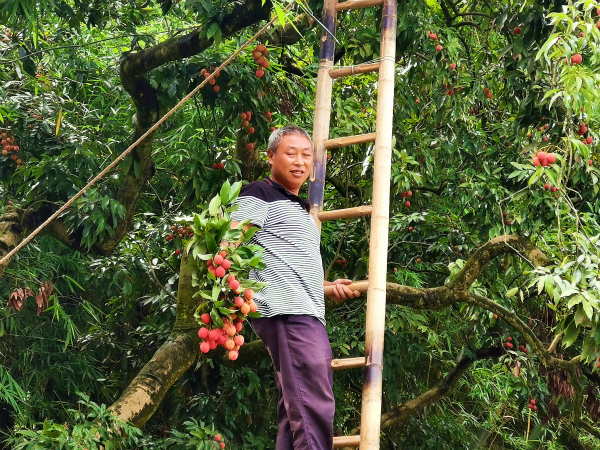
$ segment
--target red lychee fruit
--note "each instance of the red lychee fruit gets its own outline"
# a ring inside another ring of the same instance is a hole
[[[199,329],[198,334],[199,338],[204,339],[206,339],[209,333],[208,329],[204,327],[203,327]]]
[[[231,262],[229,260],[225,259],[224,259],[221,265],[225,270],[229,270],[231,266]]]
[[[247,149],[249,150],[253,150],[254,148],[254,144],[252,143],[248,143],[247,145]]]
[[[405,204],[406,207],[410,207],[410,202],[408,201],[406,201]]]
[[[442,47],[439,43],[436,47],[436,51],[438,51],[438,52],[442,50]]]
[[[216,268],[215,272],[217,277],[221,278],[225,276],[226,274],[226,270],[221,266],[220,266]]]
[[[200,344],[200,351],[203,353],[208,353],[210,349],[210,343],[205,341]]]
[[[518,26],[513,29],[513,34],[516,36],[520,35],[522,30],[521,27]]]
[[[235,361],[238,357],[239,355],[237,351],[233,350],[231,350],[228,355],[230,360]],[[221,447],[221,443],[223,446],[220,448],[224,448],[224,443],[222,441],[220,444]]]
[[[551,189],[551,185],[549,183],[545,183],[547,184],[544,184],[544,188],[547,190],[550,190]]]
[[[210,317],[211,316],[207,313],[205,313],[201,315],[201,321],[205,324],[209,324],[211,320]]]
[[[580,54],[576,54],[572,56],[571,59],[572,64],[580,64],[582,61],[582,55]]]
[[[455,63],[451,63],[449,66],[451,70],[455,70],[456,66],[456,65]]]
[[[264,71],[260,69],[256,71],[256,75],[259,79],[260,78],[264,76]]]

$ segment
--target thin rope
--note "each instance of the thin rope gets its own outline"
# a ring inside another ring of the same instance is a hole
[[[390,61],[396,63],[395,57],[390,56],[384,56],[375,59],[364,62],[360,64],[347,66],[335,65],[319,65],[319,69],[323,68],[336,69],[342,69],[346,68],[354,70],[356,68],[374,63],[385,61]]]
[[[93,185],[134,149],[138,144],[154,131],[213,78],[234,59],[251,43],[259,36],[266,31],[269,26],[278,18],[276,14],[269,22],[252,37],[248,40],[202,82],[187,95],[139,138],[128,148],[75,195],[28,236],[18,245],[3,258],[0,261],[0,266],[4,264],[15,254],[30,241],[46,226],[57,217],[65,210],[89,188]]]

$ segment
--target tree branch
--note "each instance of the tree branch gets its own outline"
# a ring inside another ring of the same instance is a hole
[[[380,428],[384,429],[391,426],[405,421],[406,419],[450,394],[455,387],[461,377],[468,369],[473,362],[482,359],[500,357],[504,352],[503,347],[494,348],[480,349],[476,351],[475,358],[470,358],[463,353],[455,367],[439,382],[431,389],[423,393],[417,397],[405,403],[400,405],[392,411],[382,415]],[[354,435],[359,433],[361,429],[357,428],[348,433]]]

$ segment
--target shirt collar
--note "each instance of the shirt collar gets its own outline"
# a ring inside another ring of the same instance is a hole
[[[298,196],[292,193],[283,186],[273,180],[268,176],[262,179],[264,181],[283,194],[291,200],[300,203],[303,208],[308,212],[310,212],[310,203],[309,201]]]

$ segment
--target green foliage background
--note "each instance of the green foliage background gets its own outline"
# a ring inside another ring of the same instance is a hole
[[[595,1],[460,2],[407,0],[399,2],[389,265],[388,281],[419,288],[439,287],[449,280],[480,245],[502,234],[528,235],[554,264],[536,271],[515,254],[491,262],[471,289],[511,309],[548,345],[558,331],[566,331],[559,353],[566,360],[582,354],[580,383],[584,389],[584,420],[594,425],[598,418],[598,282],[598,97],[600,33]],[[218,94],[206,88],[168,120],[155,136],[153,155],[156,172],[138,204],[133,227],[110,257],[89,250],[108,236],[124,214],[123,206],[114,199],[127,173],[139,174],[139,163],[130,157],[88,192],[62,218],[72,231],[81,234],[81,251],[71,250],[50,236],[39,237],[20,252],[0,280],[0,298],[7,300],[14,288],[29,286],[35,292],[44,280],[52,280],[56,288],[48,309],[38,316],[31,298],[21,313],[0,304],[0,428],[6,439],[5,448],[56,448],[95,448],[93,428],[100,422],[110,431],[104,405],[111,405],[167,337],[174,322],[180,259],[175,253],[182,240],[165,241],[175,218],[204,208],[226,180],[239,180],[244,162],[234,159],[240,111],[253,111],[254,143],[264,151],[271,124],[264,113],[271,110],[275,127],[292,121],[311,129],[321,31],[314,21],[296,44],[269,46],[271,67],[260,80],[249,51],[223,70]],[[22,167],[0,155],[0,213],[11,203],[24,208],[54,207],[65,202],[132,142],[135,107],[119,80],[119,59],[202,25],[217,43],[201,54],[156,68],[147,74],[164,114],[198,82],[201,68],[214,68],[259,28],[249,27],[230,39],[221,38],[221,23],[236,1],[49,2],[6,0],[0,2],[3,41],[0,45],[0,129],[11,132],[21,149]],[[534,353],[513,350],[499,358],[476,361],[449,395],[399,424],[382,429],[382,448],[427,449],[549,449],[598,448],[600,442],[571,423],[572,398],[559,395]],[[176,383],[142,432],[132,428],[121,448],[186,449],[211,447],[214,433],[222,433],[231,449],[275,449],[277,393],[269,360],[236,371],[205,358]],[[440,311],[420,311],[389,305],[385,333],[384,412],[389,412],[431,388],[454,367],[459,355],[501,345],[508,337],[523,342],[506,321],[481,308],[459,304]],[[326,210],[371,203],[373,148],[366,144],[332,151],[325,197]],[[323,223],[322,256],[329,279],[367,276],[369,219],[361,218],[347,223]],[[343,78],[334,83],[331,138],[375,131],[377,74]],[[364,63],[378,58],[379,8],[340,13],[337,37],[343,66]],[[355,300],[328,313],[327,327],[335,357],[360,356],[364,349],[365,302]],[[336,432],[345,435],[359,424],[362,376],[359,370],[335,372]],[[558,162],[551,168],[535,170],[530,159],[539,148],[556,153]],[[576,132],[584,120],[594,143],[585,146]],[[563,64],[576,52],[583,55],[582,65]],[[538,398],[539,411],[530,415],[527,403]],[[320,18],[322,3],[309,2],[314,15]],[[75,423],[91,441],[75,436]],[[558,188],[555,195],[543,187],[546,182]],[[411,190],[410,208],[401,193]],[[249,329],[244,331],[247,342],[256,339]],[[213,169],[213,163],[224,161],[225,169]],[[437,43],[428,37],[428,31],[437,33]]]

